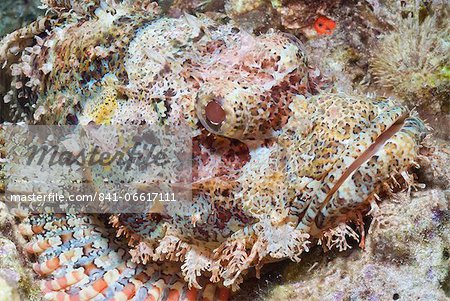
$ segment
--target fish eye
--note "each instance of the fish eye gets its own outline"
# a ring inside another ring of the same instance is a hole
[[[214,100],[211,100],[205,107],[205,114],[206,118],[211,124],[215,126],[219,126],[225,121],[226,117],[226,112],[218,102]]]

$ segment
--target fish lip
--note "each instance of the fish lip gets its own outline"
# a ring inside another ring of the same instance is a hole
[[[402,129],[405,124],[406,120],[410,117],[410,113],[405,113],[395,120],[393,124],[391,125],[379,135],[371,145],[361,154],[347,167],[345,171],[338,180],[333,186],[327,194],[322,207],[326,204],[342,185],[352,174],[355,171],[366,162],[372,158],[376,153],[382,149],[386,142]]]
[[[322,209],[326,206],[333,196],[352,174],[379,152],[389,140],[398,132],[407,127],[412,127],[416,132],[419,144],[422,140],[426,132],[423,122],[418,118],[409,112],[406,112],[398,117],[395,121],[380,134],[370,146],[351,163],[333,186],[328,192],[324,200],[320,204],[309,231],[312,236],[320,235],[325,230],[331,227],[324,225],[325,219],[322,213]]]

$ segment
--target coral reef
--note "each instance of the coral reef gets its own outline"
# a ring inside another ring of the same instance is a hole
[[[293,283],[279,286],[270,291],[267,300],[345,300],[349,298],[356,300],[448,300],[449,294],[444,291],[444,287],[448,281],[449,271],[448,247],[450,243],[449,238],[448,204],[449,196],[449,191],[431,190],[416,193],[411,197],[404,194],[396,195],[396,200],[387,200],[381,204],[367,238],[365,250],[354,251],[344,258],[340,256],[328,261],[315,258],[316,266],[312,267],[310,271],[300,270],[292,266],[285,271],[287,280]]]
[[[312,1],[314,0],[275,1],[261,0],[257,1],[241,0],[229,0],[225,2],[225,10],[230,17],[236,20],[245,28],[255,31],[263,31],[272,28],[279,28],[297,34],[304,34],[308,36],[314,36],[326,34],[330,34],[334,28],[335,25],[333,21],[327,17],[333,9],[340,4],[341,0]],[[328,26],[328,31],[324,30]],[[328,24],[332,24],[331,28]],[[327,22],[322,21],[327,20]]]
[[[183,299],[226,300],[254,270],[258,276],[265,263],[287,259],[302,261],[299,266],[289,265],[284,276],[289,282],[271,289],[264,297],[275,300],[319,299],[342,300],[349,298],[375,300],[424,297],[433,300],[445,299],[448,276],[448,176],[445,141],[435,153],[442,161],[423,157],[426,127],[416,114],[390,98],[365,95],[359,92],[375,91],[387,77],[374,71],[379,60],[372,56],[372,65],[378,84],[374,84],[366,74],[369,66],[368,54],[381,32],[390,32],[380,40],[379,46],[401,31],[393,26],[398,9],[371,0],[355,6],[339,1],[228,1],[225,7],[231,19],[221,14],[187,15],[184,10],[218,10],[222,3],[177,1],[157,4],[147,1],[47,0],[46,4],[51,14],[5,37],[0,43],[0,65],[5,66],[9,90],[3,99],[2,108],[7,108],[9,120],[51,124],[165,124],[178,128],[187,123],[193,143],[193,198],[190,204],[155,205],[148,213],[100,215],[90,214],[31,214],[18,216],[20,233],[27,239],[26,245],[12,230],[7,237],[32,256],[34,270],[45,297],[50,300],[91,299]],[[0,272],[0,287],[13,298],[19,294],[31,296],[35,291],[20,283],[23,263],[15,250],[7,249],[11,259]],[[427,169],[421,176],[433,188],[409,194],[417,185],[411,172],[420,165]],[[419,26],[433,27],[425,36],[437,29],[428,15]],[[433,47],[436,52],[436,64],[442,64],[441,49]],[[430,81],[445,90],[445,73],[441,81]],[[93,185],[104,175],[93,173]],[[297,35],[287,34],[270,28],[281,28]],[[398,84],[398,96],[403,97],[404,90]],[[392,196],[393,190],[404,190],[403,194]],[[161,12],[178,17],[170,19]]]

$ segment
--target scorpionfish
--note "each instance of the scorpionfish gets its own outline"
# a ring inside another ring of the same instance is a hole
[[[47,4],[53,13],[5,37],[0,45],[0,63],[6,67],[12,79],[11,90],[4,99],[16,114],[15,118],[42,124],[162,124],[177,127],[183,120],[192,128],[192,202],[174,209],[165,204],[150,212],[106,214],[30,214],[22,217],[18,229],[28,241],[25,247],[34,262],[33,268],[41,282],[45,300],[227,300],[243,281],[249,270],[256,270],[257,276],[263,264],[288,258],[297,262],[315,244],[320,243],[329,248],[346,248],[345,235],[354,232],[349,223],[361,227],[363,236],[362,217],[395,185],[406,187],[412,184],[408,172],[415,165],[427,127],[414,114],[391,99],[318,91],[312,88],[307,59],[300,42],[293,36],[274,30],[257,35],[246,32],[233,22],[219,15],[185,15],[177,19],[161,16],[156,5],[140,2],[107,4],[102,1],[70,1],[48,0]]]

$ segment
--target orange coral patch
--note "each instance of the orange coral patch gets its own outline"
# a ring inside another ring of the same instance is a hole
[[[319,16],[314,23],[314,28],[319,35],[331,35],[333,32],[336,26],[336,22],[324,16]]]

